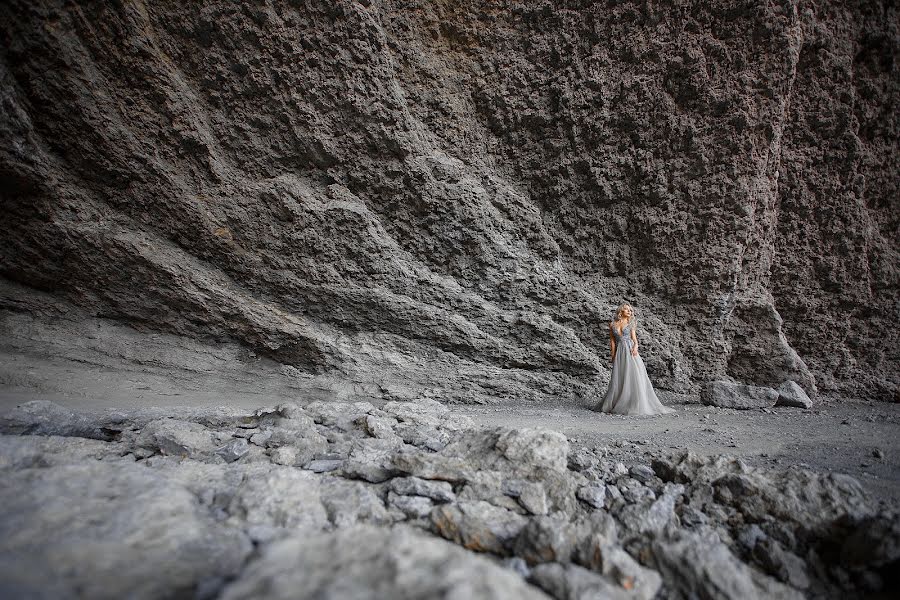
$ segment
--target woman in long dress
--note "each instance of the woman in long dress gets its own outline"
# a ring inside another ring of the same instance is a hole
[[[612,361],[612,370],[608,389],[604,398],[595,409],[603,412],[632,415],[650,415],[671,413],[675,410],[663,405],[659,400],[648,377],[642,358],[638,355],[638,343],[633,308],[626,303],[617,308],[616,318],[609,324]]]

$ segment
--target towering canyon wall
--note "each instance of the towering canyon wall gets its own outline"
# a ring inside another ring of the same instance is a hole
[[[896,400],[900,383],[898,248],[900,212],[898,17],[891,2],[596,2],[298,1],[284,2],[67,2],[11,0],[1,8],[0,105],[0,272],[10,285],[50,291],[100,316],[209,341],[236,340],[308,377],[332,377],[391,397],[431,395],[451,402],[502,398],[592,398],[603,390],[607,377],[608,323],[614,306],[626,299],[636,305],[645,364],[657,386],[683,392],[723,376],[771,386],[793,378],[809,391]]]

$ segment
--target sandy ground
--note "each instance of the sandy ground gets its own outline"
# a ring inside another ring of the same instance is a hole
[[[854,475],[877,500],[900,509],[900,404],[821,399],[811,410],[792,408],[742,411],[701,406],[697,397],[658,392],[663,402],[678,409],[674,414],[651,417],[633,417],[595,413],[586,405],[540,406],[513,402],[489,406],[454,405],[452,409],[488,426],[544,427],[565,433],[575,446],[600,447],[627,464],[646,462],[649,456],[684,449],[704,454],[732,454],[755,466],[803,467],[822,472],[839,472]],[[317,399],[372,400],[365,391],[338,383],[321,389],[299,388],[297,380],[285,375],[279,365],[258,359],[248,360],[244,349],[226,345],[213,348],[172,336],[142,335],[140,343],[117,334],[93,345],[82,343],[76,347],[57,336],[36,336],[33,329],[21,335],[17,330],[0,341],[0,413],[29,400],[49,400],[74,408],[211,405],[256,408],[290,400],[301,404]]]

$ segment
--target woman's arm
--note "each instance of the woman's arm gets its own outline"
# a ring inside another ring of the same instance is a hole
[[[636,325],[631,328],[630,336],[632,343],[631,354],[636,357],[638,354],[638,342],[636,334]]]
[[[610,344],[611,358],[611,362],[615,360],[616,350],[616,344],[614,335],[612,330],[613,326],[611,323],[609,326]]]

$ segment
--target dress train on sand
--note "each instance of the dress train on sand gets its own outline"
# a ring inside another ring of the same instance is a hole
[[[631,415],[651,415],[673,413],[674,409],[664,406],[659,400],[648,377],[642,358],[631,354],[633,343],[630,337],[633,323],[626,325],[620,333],[614,325],[609,324],[616,341],[616,351],[608,388],[604,398],[595,409],[602,412]]]

